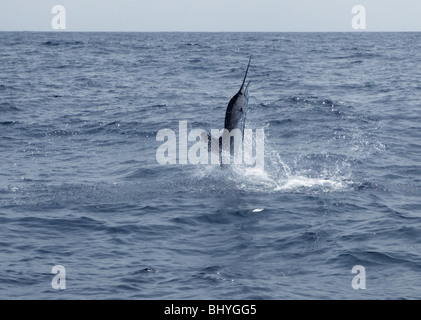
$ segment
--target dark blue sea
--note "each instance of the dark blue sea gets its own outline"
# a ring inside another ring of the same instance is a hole
[[[0,299],[421,299],[421,33],[70,33],[0,32]],[[200,128],[206,130],[223,128],[226,105],[240,87],[250,55],[253,56],[248,76],[250,100],[246,128],[264,130],[265,164],[264,171],[246,165],[222,169],[219,165],[159,164],[155,155],[161,142],[156,141],[158,131],[167,128],[178,134],[179,121],[187,121],[189,130]],[[52,268],[58,264],[65,268],[66,289],[54,289]],[[353,288],[353,278],[364,275],[364,288]],[[352,273],[353,266],[362,266],[365,272]]]

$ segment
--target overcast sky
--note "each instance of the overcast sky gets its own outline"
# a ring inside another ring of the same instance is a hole
[[[421,31],[421,0],[416,0],[0,0],[0,31],[55,31],[52,27],[51,22],[54,16],[51,12],[53,5],[63,5],[66,10],[66,31],[278,31],[282,32],[293,31],[354,31],[351,22],[355,15],[351,11],[354,5],[363,5],[366,10],[366,31]]]

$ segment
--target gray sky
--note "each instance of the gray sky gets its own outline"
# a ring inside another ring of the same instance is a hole
[[[415,0],[225,0],[0,0],[0,31],[55,31],[50,24],[54,16],[51,12],[53,5],[63,5],[66,10],[66,31],[282,31],[354,31],[351,24],[354,14],[350,11],[354,5],[363,5],[366,10],[366,31],[421,31],[421,0]]]

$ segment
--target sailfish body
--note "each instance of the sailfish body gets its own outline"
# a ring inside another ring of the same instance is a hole
[[[249,97],[248,90],[249,85],[250,81],[246,84],[246,80],[251,60],[251,56],[246,70],[243,82],[240,89],[235,96],[232,97],[227,107],[226,112],[225,119],[224,128],[231,132],[234,129],[240,129],[244,135],[244,130],[245,122],[248,106]]]
[[[229,154],[225,159],[230,158],[234,153],[234,144],[230,143],[231,135],[235,130],[239,130],[241,134],[239,144],[235,148],[242,147],[242,141],[244,138],[244,131],[249,98],[248,89],[250,81],[246,84],[247,76],[251,61],[251,56],[250,58],[242,84],[239,90],[229,101],[226,111],[223,134],[218,138],[214,137],[209,134],[202,137],[203,141],[208,141],[208,151],[217,153],[219,149],[219,162],[223,168],[227,163],[223,161],[223,150],[225,155]],[[228,142],[228,148],[225,147]]]
[[[219,138],[219,153],[221,161],[221,166],[225,167],[226,162],[231,163],[229,159],[237,153],[237,150],[242,149],[242,143],[244,139],[244,130],[249,98],[248,89],[250,81],[246,84],[247,75],[250,66],[251,58],[250,58],[240,90],[231,98],[227,107],[226,111],[223,136]],[[234,139],[231,143],[231,136],[235,130],[239,130],[241,135],[238,140]],[[226,157],[223,159],[223,150],[224,150]],[[228,150],[226,143],[229,145]]]

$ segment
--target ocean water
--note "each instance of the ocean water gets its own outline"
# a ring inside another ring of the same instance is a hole
[[[1,32],[0,42],[0,299],[421,299],[421,293],[421,33],[24,33]],[[157,131],[167,128],[178,132],[179,121],[188,121],[188,128],[222,129],[228,100],[238,91],[250,55],[254,55],[248,76],[251,81],[247,128],[265,130],[265,170],[241,166],[226,170],[214,165],[159,165],[155,154],[162,142],[156,141]],[[52,287],[54,265],[65,266],[66,288],[60,291]],[[353,289],[352,280],[358,276],[365,289]],[[365,273],[352,273],[355,265],[363,266]]]

